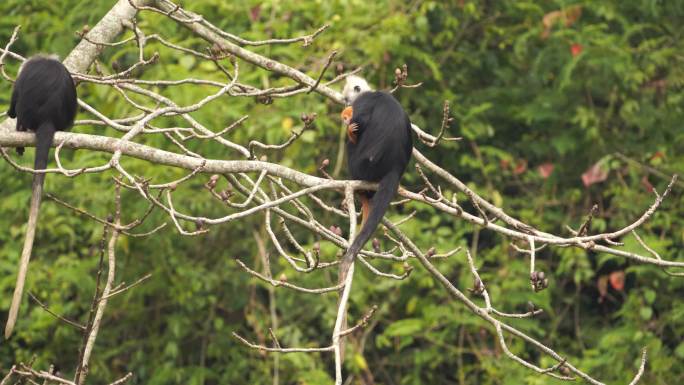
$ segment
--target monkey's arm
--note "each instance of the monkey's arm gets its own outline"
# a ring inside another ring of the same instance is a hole
[[[10,118],[16,118],[16,110],[17,96],[17,92],[16,87],[14,87],[11,96],[10,106],[8,111],[7,114]]]
[[[18,96],[18,92],[16,88],[17,87],[13,87],[10,104],[9,110],[7,111],[7,115],[11,118],[16,118],[16,107]],[[21,126],[19,120],[17,120],[16,125],[16,131],[25,131],[25,128]],[[16,147],[16,151],[19,156],[22,156],[24,153],[24,147]]]

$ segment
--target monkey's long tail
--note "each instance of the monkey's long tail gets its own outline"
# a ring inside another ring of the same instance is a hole
[[[46,174],[40,173],[33,175],[32,194],[26,236],[21,256],[16,284],[5,329],[5,340],[11,336],[17,317],[20,304],[33,245],[41,200],[44,180]],[[41,125],[36,132],[36,149],[34,165],[34,170],[42,170],[46,168],[48,159],[49,151],[56,131],[54,125],[50,122],[46,122]]]
[[[339,283],[344,282],[350,267],[355,257],[369,239],[382,219],[398,189],[401,173],[392,171],[380,180],[378,188],[370,202],[370,211],[368,218],[364,218],[365,222],[361,230],[345,253],[340,264],[339,277]],[[342,324],[342,331],[347,330],[347,320],[345,315]],[[341,345],[342,359],[344,359],[344,342],[340,340]]]

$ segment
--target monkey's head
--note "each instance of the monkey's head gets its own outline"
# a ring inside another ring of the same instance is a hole
[[[52,60],[61,62],[61,61],[58,55],[54,54],[37,54],[26,60],[20,65],[20,67],[17,73],[21,73],[22,69],[29,63],[42,60]]]
[[[354,75],[351,75],[346,78],[346,82],[342,92],[344,100],[346,105],[351,105],[354,101],[360,94],[364,92],[371,91],[371,88],[365,79]]]

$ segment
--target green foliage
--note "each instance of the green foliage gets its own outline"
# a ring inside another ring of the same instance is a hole
[[[480,2],[472,0],[407,2],[379,1],[237,2],[198,0],[183,4],[230,32],[248,39],[299,36],[329,22],[333,26],[306,48],[300,44],[254,47],[254,51],[275,58],[316,77],[333,48],[347,68],[366,65],[365,75],[379,88],[390,88],[395,68],[408,63],[410,82],[424,82],[421,88],[399,90],[397,95],[416,124],[433,133],[441,126],[441,101],[449,99],[455,119],[448,135],[464,138],[433,149],[418,145],[426,155],[511,214],[546,231],[568,235],[565,225],[578,228],[595,202],[600,207],[590,232],[619,228],[635,220],[654,200],[648,184],[661,191],[667,182],[654,169],[667,175],[684,170],[684,3],[649,0]],[[170,226],[148,239],[123,237],[118,246],[118,278],[129,283],[150,272],[149,281],[111,300],[90,367],[91,382],[106,383],[133,371],[133,383],[164,384],[270,383],[274,359],[244,347],[230,335],[232,331],[269,345],[269,287],[242,272],[232,259],[236,256],[258,270],[262,269],[254,235],[263,237],[263,214],[198,237],[182,237]],[[460,245],[471,248],[495,305],[503,311],[526,311],[528,300],[545,311],[538,319],[512,321],[515,326],[551,345],[580,368],[609,383],[627,383],[638,366],[641,348],[648,348],[650,358],[643,384],[672,384],[684,382],[684,306],[680,299],[684,282],[649,266],[573,248],[546,248],[538,253],[537,266],[551,278],[550,289],[534,294],[529,288],[528,260],[512,248],[508,239],[435,212],[431,207],[411,203],[392,211],[394,221],[416,209],[416,218],[401,226],[420,246],[444,252]],[[361,378],[384,384],[553,384],[506,358],[492,333],[477,317],[447,296],[418,265],[406,281],[385,281],[360,268],[351,299],[351,321],[357,320],[374,304],[380,306],[367,331],[351,337],[345,369]],[[48,200],[44,203],[27,288],[56,312],[85,323],[95,285],[102,227]],[[261,105],[251,98],[222,98],[191,116],[217,131],[244,115],[251,117],[229,137],[240,144],[252,139],[279,144],[301,127],[300,114],[317,112],[316,127],[282,153],[268,153],[269,160],[313,174],[325,157],[336,167],[340,145],[339,108],[314,93]],[[0,6],[0,41],[6,42],[15,24],[23,25],[14,49],[20,53],[55,52],[64,57],[78,41],[75,31],[97,22],[112,2],[5,0]],[[81,336],[77,330],[60,323],[26,298],[14,338],[0,345],[0,372],[6,372],[11,364],[36,357],[36,368],[54,364],[69,376],[74,370]],[[28,206],[30,177],[0,162],[0,228],[0,310],[9,308]],[[309,296],[281,289],[275,291],[279,327],[275,332],[283,346],[327,346],[334,321],[335,296]],[[664,258],[680,260],[684,257],[684,201],[681,182],[639,234]],[[113,210],[112,174],[70,177],[47,177],[46,190],[103,218]],[[139,75],[144,79],[223,78],[216,67],[152,43],[145,53],[159,52],[162,60]],[[331,355],[298,353],[279,357],[282,384],[330,384]],[[208,45],[168,19],[143,11],[138,26],[182,46],[204,51]],[[79,96],[111,118],[129,116],[136,112],[108,87],[80,86]],[[190,212],[215,216],[221,212],[198,181],[175,192],[176,202]],[[462,290],[474,285],[462,253],[437,263],[440,270]],[[334,285],[335,273],[296,274],[281,260],[273,259],[272,269],[308,287]],[[241,63],[240,81],[264,87],[288,85],[291,81]],[[132,172],[165,181],[183,176],[184,172],[125,158],[125,165]],[[212,91],[194,85],[155,90],[185,105],[195,102]],[[103,65],[128,65],[138,59],[136,46],[104,50]],[[107,156],[85,151],[63,152],[67,165],[100,165]],[[581,15],[572,22],[555,21],[547,28],[541,23],[546,15],[573,5],[581,7]],[[554,363],[519,341],[509,340],[513,352],[547,367]],[[126,221],[140,216],[147,207],[133,192],[124,192]],[[608,178],[585,187],[580,176],[600,160]],[[236,158],[209,141],[189,148],[212,158]],[[602,296],[598,281],[620,270],[627,274],[624,290],[610,285]],[[420,190],[422,180],[411,170],[402,181],[408,189]],[[175,151],[163,136],[147,136],[142,142]],[[80,132],[119,136],[115,131],[96,126],[78,126]],[[625,251],[645,252],[631,235],[623,239]],[[11,86],[0,82],[0,108],[5,109]],[[309,249],[317,239],[306,232],[292,229]],[[155,211],[142,232],[168,219]],[[337,250],[323,242],[320,253],[330,260]],[[402,267],[380,262],[379,269],[402,274]],[[538,167],[548,163],[554,167],[547,176]],[[324,223],[341,225],[332,217],[321,217]],[[29,148],[22,162],[28,163],[33,154]],[[16,63],[9,61],[8,72],[16,72]],[[170,118],[159,124],[182,124]]]

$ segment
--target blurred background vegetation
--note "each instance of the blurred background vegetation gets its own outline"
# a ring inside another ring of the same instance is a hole
[[[434,134],[440,126],[442,101],[450,101],[455,119],[449,135],[464,137],[431,150],[419,144],[421,151],[497,205],[542,230],[568,235],[565,225],[577,228],[595,202],[600,207],[590,232],[620,228],[638,216],[653,200],[652,186],[662,192],[670,175],[684,170],[684,2],[655,0],[609,1],[253,1],[197,0],[183,4],[227,31],[249,39],[299,36],[330,22],[333,26],[306,48],[299,44],[257,47],[252,49],[316,76],[333,48],[347,69],[365,65],[364,75],[379,88],[390,88],[395,68],[407,63],[410,82],[424,82],[421,88],[400,90],[397,95],[415,123]],[[150,272],[151,280],[111,300],[94,352],[90,382],[105,383],[132,371],[135,384],[271,384],[274,359],[244,347],[229,335],[234,331],[268,345],[269,306],[276,305],[279,341],[286,346],[322,346],[328,344],[334,320],[335,295],[311,296],[281,289],[273,292],[236,267],[234,256],[261,270],[256,238],[265,239],[262,214],[242,222],[213,229],[208,235],[185,238],[170,226],[150,239],[122,238],[119,244],[118,278],[129,283]],[[553,347],[580,368],[606,382],[627,384],[638,366],[641,348],[647,346],[650,358],[643,384],[684,383],[684,280],[667,276],[660,269],[573,248],[545,248],[536,261],[552,280],[549,289],[535,294],[530,290],[527,259],[512,248],[509,239],[436,213],[427,206],[410,204],[392,211],[394,220],[415,209],[418,217],[402,227],[423,247],[446,251],[460,244],[472,250],[497,307],[505,311],[524,311],[529,300],[546,311],[539,319],[513,321],[514,325]],[[352,320],[376,303],[380,308],[366,332],[352,338],[345,366],[361,384],[552,384],[556,381],[537,375],[507,359],[480,320],[446,295],[419,267],[407,281],[385,281],[360,268],[351,299]],[[101,227],[48,200],[44,203],[27,288],[57,312],[84,323],[95,284]],[[300,124],[301,113],[317,112],[316,127],[283,153],[268,154],[270,160],[314,174],[320,161],[329,157],[332,169],[340,163],[340,107],[313,93],[262,105],[252,98],[222,98],[192,116],[216,130],[249,113],[248,123],[229,137],[244,144],[252,137],[272,143],[283,142]],[[115,1],[45,0],[4,0],[0,6],[0,40],[4,46],[16,24],[23,25],[15,50],[24,55],[52,51],[63,57],[79,42],[75,32],[96,23]],[[80,332],[59,322],[26,297],[14,337],[0,344],[0,372],[4,375],[14,362],[35,360],[36,368],[52,364],[69,377],[77,364]],[[4,161],[0,165],[0,318],[6,318],[22,243],[30,193],[30,174],[19,174]],[[683,195],[681,181],[640,234],[663,258],[684,259]],[[47,178],[46,191],[103,217],[113,210],[112,174]],[[327,354],[292,354],[279,356],[280,384],[331,384],[332,357]],[[223,79],[214,66],[151,44],[146,52],[160,51],[161,61],[136,76],[149,79],[194,77]],[[147,13],[139,15],[139,27],[182,45],[202,50],[208,45],[169,20]],[[80,86],[80,97],[112,118],[134,113],[111,88]],[[214,214],[220,209],[202,189],[203,177],[175,193],[181,205],[195,213]],[[439,262],[440,270],[463,290],[473,284],[462,254]],[[331,285],[336,279],[334,272],[297,276],[279,260],[273,269],[308,287]],[[285,79],[242,63],[241,81],[263,87],[290,83]],[[106,50],[100,59],[106,68],[136,62],[137,50],[134,45]],[[125,165],[138,174],[168,180],[184,172],[127,159]],[[198,100],[211,91],[197,86],[158,90],[183,105]],[[107,157],[86,151],[64,152],[68,165],[100,164]],[[131,219],[143,213],[146,204],[130,191],[124,194],[125,211]],[[214,159],[238,158],[211,143],[190,148]],[[512,348],[524,357],[548,366],[551,362],[517,341]],[[421,183],[411,165],[402,183],[417,191]],[[151,136],[144,143],[176,151],[163,136]],[[11,86],[0,82],[0,109],[6,109]],[[78,126],[75,131],[118,136],[100,127]],[[641,251],[634,237],[626,237],[624,250]],[[168,218],[155,213],[146,226],[150,229]],[[295,234],[310,247],[317,239],[305,232]],[[322,255],[333,259],[336,249],[323,243]],[[29,163],[33,153],[29,149],[22,162]],[[401,273],[402,266],[382,266]]]

